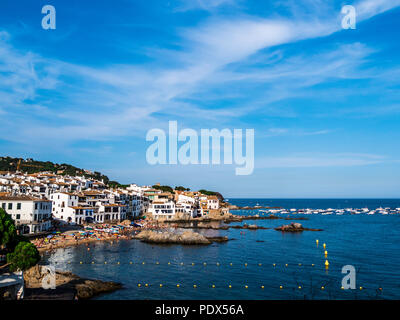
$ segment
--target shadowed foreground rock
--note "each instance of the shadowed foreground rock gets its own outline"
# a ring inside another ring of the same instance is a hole
[[[121,284],[109,281],[105,282],[105,281],[85,279],[79,277],[70,272],[56,271],[56,289],[48,289],[46,290],[42,288],[42,281],[46,274],[45,272],[42,272],[42,266],[37,265],[24,272],[24,277],[26,289],[24,300],[52,300],[89,299],[97,295],[117,290],[122,288]]]
[[[275,228],[275,230],[285,232],[294,232],[311,231],[324,231],[321,229],[315,229],[305,228],[299,223],[292,223],[289,225],[285,225]]]
[[[145,230],[133,237],[147,243],[168,244],[172,244],[195,245],[208,245],[215,241],[221,242],[228,241],[228,237],[212,237],[208,238],[201,234],[190,231],[186,231],[182,233],[168,232],[169,231],[158,232],[149,230]]]

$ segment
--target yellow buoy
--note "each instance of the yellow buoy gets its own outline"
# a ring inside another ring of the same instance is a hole
[[[141,287],[141,284],[139,282],[138,287]]]
[[[246,284],[245,286],[246,290],[248,287]]]
[[[314,264],[310,265],[313,267],[316,265]]]
[[[328,253],[326,249],[324,252],[325,257],[327,257]]]
[[[207,265],[205,261],[203,264],[205,267]]]
[[[342,285],[341,289],[344,290],[344,287]]]
[[[194,288],[197,288],[197,285],[193,285]]]
[[[105,264],[107,264],[106,260],[104,263]]]
[[[325,250],[326,248],[326,244],[324,242],[323,247]]]
[[[257,265],[262,266],[262,264],[260,263]]]
[[[329,267],[329,263],[327,259],[325,262],[325,267]]]
[[[302,289],[302,287],[300,286],[298,286],[298,289]]]
[[[215,288],[215,285],[213,283],[212,288]]]
[[[145,263],[146,262],[142,262],[143,266]]]
[[[283,289],[283,286],[281,284],[280,289]]]
[[[297,265],[301,266],[303,264],[300,263]]]
[[[148,287],[148,284],[146,282],[145,287]]]
[[[164,285],[161,284],[158,286],[162,287]]]
[[[92,261],[92,265],[93,264],[96,262]]]
[[[177,287],[180,287],[179,283],[178,285],[177,283]]]
[[[172,263],[168,262],[168,266],[169,265]]]
[[[261,289],[264,289],[264,286],[262,284]]]
[[[130,263],[131,264],[133,264],[132,260]]]
[[[276,265],[274,262],[273,266],[275,267]]]
[[[159,262],[156,262],[157,265],[159,265]]]
[[[230,263],[230,267],[231,266],[234,264]]]
[[[121,262],[117,262],[118,266],[120,263]]]
[[[285,264],[285,267],[288,267],[288,264]]]
[[[362,287],[358,288],[361,290],[364,288]]]
[[[243,264],[247,267],[247,263]]]
[[[232,286],[230,285],[227,287],[232,288]]]
[[[196,264],[192,263],[193,266]]]
[[[81,262],[80,260],[80,264],[83,264],[82,260]]]
[[[324,290],[324,286],[323,287],[322,285],[321,290]]]
[[[218,262],[215,264],[218,266],[221,264]]]

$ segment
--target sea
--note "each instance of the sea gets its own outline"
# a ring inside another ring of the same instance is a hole
[[[297,214],[290,217],[304,217],[308,220],[248,220],[244,223],[259,225],[269,229],[247,230],[239,229],[217,230],[195,230],[208,236],[228,236],[228,242],[196,246],[146,244],[137,240],[124,240],[89,244],[90,250],[84,245],[60,249],[45,255],[41,263],[53,265],[58,269],[70,271],[82,277],[123,283],[123,289],[96,297],[103,300],[160,299],[194,299],[217,300],[221,299],[246,300],[298,300],[302,299],[331,300],[350,300],[400,299],[400,215],[363,214],[325,215],[315,214],[307,215]],[[400,208],[400,199],[229,199],[229,203],[241,206],[264,206],[303,209],[308,208],[317,209],[368,208],[372,210],[381,207]],[[305,231],[301,233],[283,233],[273,228],[292,222],[298,222],[307,228],[323,229],[323,231]],[[234,210],[234,214],[245,215],[263,214],[258,210]],[[341,287],[346,283],[354,287],[347,289]],[[348,282],[349,276],[353,276],[353,283]]]

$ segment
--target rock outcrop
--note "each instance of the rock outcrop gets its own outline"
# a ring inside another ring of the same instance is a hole
[[[169,232],[167,231],[160,232],[148,230],[142,231],[133,238],[138,239],[144,242],[152,243],[165,244],[173,244],[196,245],[207,245],[212,243],[211,241],[201,234],[190,231],[186,231],[182,233]]]
[[[324,231],[321,229],[315,229],[305,228],[299,223],[292,223],[288,225],[285,225],[275,228],[275,230],[285,232],[294,232],[311,231]]]
[[[85,279],[73,274],[70,272],[56,271],[56,289],[50,289],[46,290],[42,288],[42,282],[44,278],[48,273],[48,272],[42,269],[42,266],[37,265],[24,272],[24,278],[26,290],[25,299],[47,299],[45,300],[54,299],[69,299],[73,298],[82,299],[88,299],[100,294],[117,290],[123,287],[121,284],[109,281],[105,281]]]

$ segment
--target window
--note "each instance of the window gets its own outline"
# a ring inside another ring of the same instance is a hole
[[[2,203],[2,207],[5,211],[6,207],[6,203]]]
[[[13,205],[11,204],[13,203],[8,203],[8,210],[12,210]]]
[[[38,208],[38,203],[35,203],[35,210],[39,209]]]
[[[17,214],[16,216],[16,220],[19,220],[20,218],[20,214]]]
[[[21,210],[21,203],[17,203],[17,210]]]

